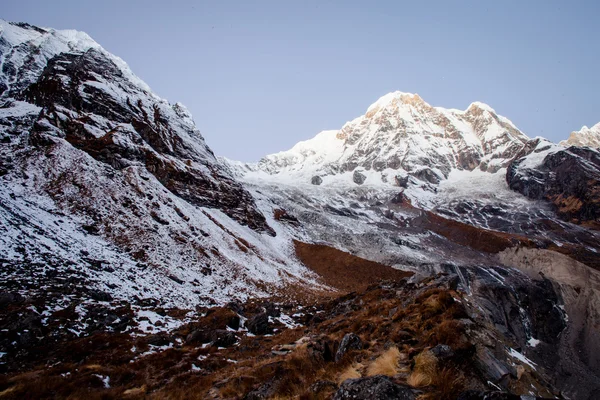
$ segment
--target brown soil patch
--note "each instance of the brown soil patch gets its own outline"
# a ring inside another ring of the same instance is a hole
[[[304,265],[321,276],[326,284],[345,292],[364,290],[368,286],[379,282],[383,280],[399,281],[412,275],[412,272],[401,271],[385,265],[358,257],[334,248],[324,245],[310,244],[294,240],[296,255]]]
[[[513,234],[489,230],[472,226],[461,222],[445,218],[431,212],[425,211],[422,216],[413,220],[413,226],[421,227],[432,231],[442,236],[455,243],[481,251],[489,253],[497,253],[511,247],[518,245],[525,247],[536,247],[532,241],[524,236]]]

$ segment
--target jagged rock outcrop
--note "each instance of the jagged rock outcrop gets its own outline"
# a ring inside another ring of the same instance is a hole
[[[371,377],[345,380],[333,397],[334,400],[370,399],[377,400],[414,400],[415,396],[410,388],[405,386],[401,386],[392,382],[387,376],[376,375]]]
[[[551,203],[554,207],[558,216],[564,220],[572,222],[589,224],[597,229],[600,225],[600,153],[590,148],[572,147],[563,149],[544,140],[537,140],[526,147],[532,148],[530,153],[523,157],[518,157],[512,162],[507,171],[506,177],[509,187],[532,199],[542,199]]]

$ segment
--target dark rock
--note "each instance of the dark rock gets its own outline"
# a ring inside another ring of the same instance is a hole
[[[211,337],[212,335],[212,341],[214,346],[219,347],[229,347],[235,344],[238,340],[237,336],[232,332],[224,330],[217,330],[212,332]]]
[[[517,375],[516,370],[494,356],[488,348],[482,347],[478,348],[474,358],[476,368],[482,373],[482,375],[493,382],[500,382],[505,377],[510,375],[516,377]]]
[[[204,343],[202,344],[211,342],[211,334],[205,330],[199,329],[197,329],[188,334],[186,338],[186,343],[189,344]]]
[[[267,315],[271,317],[279,317],[281,316],[281,312],[277,305],[271,302],[269,302],[263,305],[263,306]]]
[[[280,384],[280,380],[275,376],[258,388],[248,393],[244,398],[244,400],[263,400],[268,399],[273,397]]]
[[[150,335],[146,337],[146,340],[147,344],[155,346],[165,346],[171,343],[171,339],[168,335],[162,334],[156,334],[154,335]]]
[[[0,308],[3,308],[11,304],[19,303],[23,301],[24,300],[22,296],[18,293],[14,292],[7,292],[4,291],[0,292]]]
[[[90,290],[89,293],[91,298],[97,301],[102,301],[107,302],[112,300],[112,296],[108,293],[100,290]]]
[[[183,284],[184,282],[184,281],[177,277],[173,275],[168,275],[168,278],[179,284]]]
[[[355,170],[353,174],[353,182],[357,184],[361,185],[365,182],[366,178],[366,174],[365,176],[361,171],[357,170]]]
[[[397,185],[403,188],[408,188],[409,178],[409,176],[402,176],[398,175],[396,176],[395,177],[395,181]]]
[[[535,168],[522,166],[527,157],[521,157],[512,162],[507,169],[506,180],[510,188],[532,199],[542,199],[551,203],[560,218],[566,221],[577,223],[589,221],[597,223],[600,219],[600,154],[597,150],[572,146],[567,149],[557,151],[545,157],[541,165]],[[539,139],[533,139],[528,147],[529,154],[542,152],[544,143]]]
[[[359,350],[363,348],[362,340],[358,336],[353,333],[347,333],[343,338],[336,353],[335,358],[335,362],[339,362],[349,350]]]
[[[433,354],[440,360],[444,360],[450,358],[454,356],[454,352],[450,346],[442,344],[438,344],[430,350],[432,354]]]
[[[251,318],[246,322],[246,326],[251,333],[257,335],[261,335],[273,333],[273,329],[269,321],[269,317],[267,313],[263,311],[263,313],[258,314]]]
[[[89,234],[96,235],[100,232],[99,228],[95,225],[82,225],[82,229]]]
[[[428,168],[427,168],[414,172],[412,172],[411,175],[420,180],[434,184],[439,184],[439,183],[444,177],[438,174],[432,170]]]
[[[353,379],[349,379],[343,382],[333,398],[335,400],[414,400],[415,396],[410,388],[393,383],[389,378],[381,375],[372,376],[372,377]]]
[[[235,312],[235,313],[243,315],[244,311],[244,306],[239,300],[235,300],[226,304],[225,307]],[[237,330],[239,327],[239,322],[238,323],[238,327],[236,328],[228,324],[228,326],[232,327],[232,328]],[[238,316],[238,321],[239,321],[239,317]]]
[[[309,387],[309,391],[314,394],[319,394],[326,391],[330,390],[334,390],[337,389],[337,384],[331,381],[325,380],[321,380],[314,383]]]
[[[316,185],[321,185],[323,180],[322,179],[320,176],[313,176],[311,179],[311,184]]]
[[[334,360],[335,348],[335,342],[334,342],[326,337],[321,337],[314,340],[307,345],[307,350],[313,359],[319,361],[330,362]]]

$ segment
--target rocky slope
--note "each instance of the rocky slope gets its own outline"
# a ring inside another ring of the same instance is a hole
[[[74,397],[142,399],[154,398],[251,399],[292,398],[327,399],[455,399],[461,395],[471,399],[484,399],[489,387],[552,398],[556,395],[545,369],[523,354],[518,343],[506,336],[505,318],[493,325],[477,307],[473,298],[456,289],[457,279],[441,275],[416,284],[400,280],[384,281],[341,297],[307,306],[253,302],[229,304],[225,307],[206,309],[170,333],[147,336],[108,335],[97,332],[70,344],[38,349],[35,358],[25,360],[39,366],[36,373],[15,373],[7,379],[0,376],[0,388],[5,398],[59,398]],[[544,327],[540,320],[533,321],[534,328],[542,327],[551,336],[561,329],[560,320],[551,315],[547,320],[558,325]],[[540,283],[534,298],[541,304],[553,302],[544,296],[551,292]]]
[[[579,131],[575,131],[571,133],[568,139],[560,142],[559,144],[566,147],[569,146],[584,146],[596,148],[600,148],[600,123],[599,123],[589,128],[585,126]]]
[[[73,31],[57,31],[1,21],[0,26],[0,183],[1,187],[0,230],[3,275],[13,280],[13,289],[29,294],[27,287],[46,291],[44,264],[49,263],[59,271],[75,270],[83,285],[104,291],[119,299],[147,299],[167,305],[191,306],[195,304],[227,301],[233,297],[260,296],[279,290],[287,284],[305,284],[314,280],[304,267],[290,258],[294,248],[283,232],[276,238],[276,229],[258,209],[252,196],[226,171],[207,146],[185,107],[159,98],[131,72],[123,61],[107,52],[85,34]]]

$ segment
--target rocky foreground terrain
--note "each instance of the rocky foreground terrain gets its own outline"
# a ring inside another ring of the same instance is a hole
[[[252,165],[218,158],[209,149],[185,107],[159,98],[117,58],[81,32],[56,30],[0,20],[0,398],[29,399],[53,398],[346,399],[600,399],[600,207],[600,160],[594,128],[584,129],[559,146],[542,138],[531,139],[487,105],[475,102],[464,111],[431,106],[416,94],[397,92],[382,97],[358,118]]]

